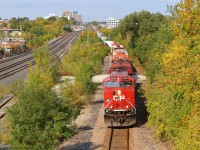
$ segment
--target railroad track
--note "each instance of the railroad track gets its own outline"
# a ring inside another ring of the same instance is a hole
[[[14,95],[10,94],[6,96],[1,99],[0,100],[0,118],[2,118],[3,117],[5,113],[3,109],[2,110],[3,106],[4,106],[10,101],[13,96]]]
[[[0,60],[0,64],[1,64],[14,60],[18,58],[23,57],[32,53],[33,52],[25,52],[27,53],[19,54],[14,55],[16,56],[11,56],[11,57],[6,59]]]
[[[68,45],[73,44],[75,40],[76,40],[80,33],[81,32],[74,32],[72,33],[71,33],[66,36],[66,35],[61,37],[54,41],[49,44],[49,48],[50,56],[57,55],[60,57],[61,57],[67,52],[66,48],[70,48],[65,45]],[[32,53],[28,55],[24,55],[26,56],[20,60],[16,62],[14,62],[5,66],[5,67],[0,68],[0,80],[1,80],[10,76],[27,68],[31,65],[34,65],[35,63],[34,59],[33,58]]]
[[[72,34],[72,37],[65,37],[59,38],[59,42],[58,40],[51,42],[49,48],[50,56],[52,56],[56,55],[61,58],[67,53],[72,45],[76,40],[79,35],[78,31],[77,33]],[[0,80],[5,78],[29,67],[31,63],[33,66],[35,63],[35,62],[32,56],[28,56],[28,57],[16,63],[15,64],[17,65],[12,64],[11,63],[9,67],[9,65],[4,68],[1,68],[0,71]],[[3,107],[4,106],[8,103],[13,96],[14,95],[8,95],[1,99],[0,100],[0,118],[4,118],[3,117],[5,114]],[[2,74],[5,70],[6,72]]]
[[[105,135],[104,141],[103,150],[129,150],[129,128],[108,128],[106,132],[106,137]]]
[[[15,56],[11,56],[11,57],[6,59],[0,60],[0,64],[6,63],[7,62],[12,61],[16,59],[30,55],[35,51],[38,49],[34,49],[36,50],[26,52],[21,54],[16,54]],[[60,41],[64,36],[62,36],[58,37],[58,38],[53,40],[53,41],[48,44],[49,46],[53,46],[56,42]]]
[[[16,56],[9,58],[5,60],[1,60],[0,63],[0,64],[11,62],[19,58],[25,58],[25,59],[17,61],[16,63],[12,63],[10,66],[10,64],[5,67],[1,68],[0,67],[0,72],[1,72],[7,69],[7,68],[11,68],[11,66],[18,65],[22,63],[30,60],[33,59],[32,54],[35,51],[38,51],[36,50],[35,50],[32,52],[28,52],[24,54],[20,54]],[[52,42],[51,43],[50,42],[48,46],[50,50],[50,52],[51,54],[53,50],[58,49],[63,46],[64,42],[66,42],[66,40],[67,36],[65,35],[63,36],[58,38]],[[71,33],[66,35],[70,35],[68,38],[69,39],[71,35],[76,34],[77,33]],[[41,48],[47,47],[47,44],[46,46],[42,46]],[[26,56],[28,57],[25,57]]]

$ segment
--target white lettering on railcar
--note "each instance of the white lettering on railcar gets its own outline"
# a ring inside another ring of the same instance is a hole
[[[116,101],[120,101],[125,99],[125,95],[117,96],[116,94],[114,97],[113,95],[113,100]]]

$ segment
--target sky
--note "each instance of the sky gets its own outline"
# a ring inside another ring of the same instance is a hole
[[[112,17],[119,19],[123,19],[127,15],[133,12],[138,12],[144,10],[149,11],[153,13],[159,12],[166,15],[170,15],[166,13],[167,9],[167,5],[174,5],[180,2],[180,0],[97,0],[42,0],[0,0],[0,17],[3,19],[10,19],[14,17],[18,18],[27,17],[32,20],[38,17],[43,17],[47,16],[52,13],[57,16],[61,16],[62,11],[66,10],[73,11],[78,11],[78,13],[82,15],[84,22],[95,21],[105,21],[107,18]]]

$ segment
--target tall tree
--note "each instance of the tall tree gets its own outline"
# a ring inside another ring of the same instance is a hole
[[[23,84],[17,88],[18,103],[11,107],[8,111],[9,118],[11,122],[11,126],[12,130],[11,135],[12,136],[11,143],[11,149],[33,149],[37,150],[42,149],[54,149],[56,144],[57,144],[65,138],[71,136],[74,132],[70,126],[71,122],[76,115],[76,108],[70,103],[63,105],[63,101],[57,97],[51,86],[52,79],[52,67],[49,66],[50,58],[48,51],[39,50],[35,55],[36,59],[36,65],[34,68],[29,74],[28,80]]]

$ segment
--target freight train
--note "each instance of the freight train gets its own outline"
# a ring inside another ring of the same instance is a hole
[[[109,39],[108,41],[104,41],[104,43],[107,43],[110,48],[111,56],[111,63],[109,70],[108,69],[109,76],[105,78],[103,82],[104,90],[104,120],[105,124],[109,127],[121,127],[130,126],[136,123],[136,119],[135,88],[136,81],[133,77],[134,72],[133,69],[128,53],[125,49],[124,46],[117,42],[112,41]],[[105,36],[98,31],[97,30],[97,35],[103,40],[108,38],[104,37]]]

